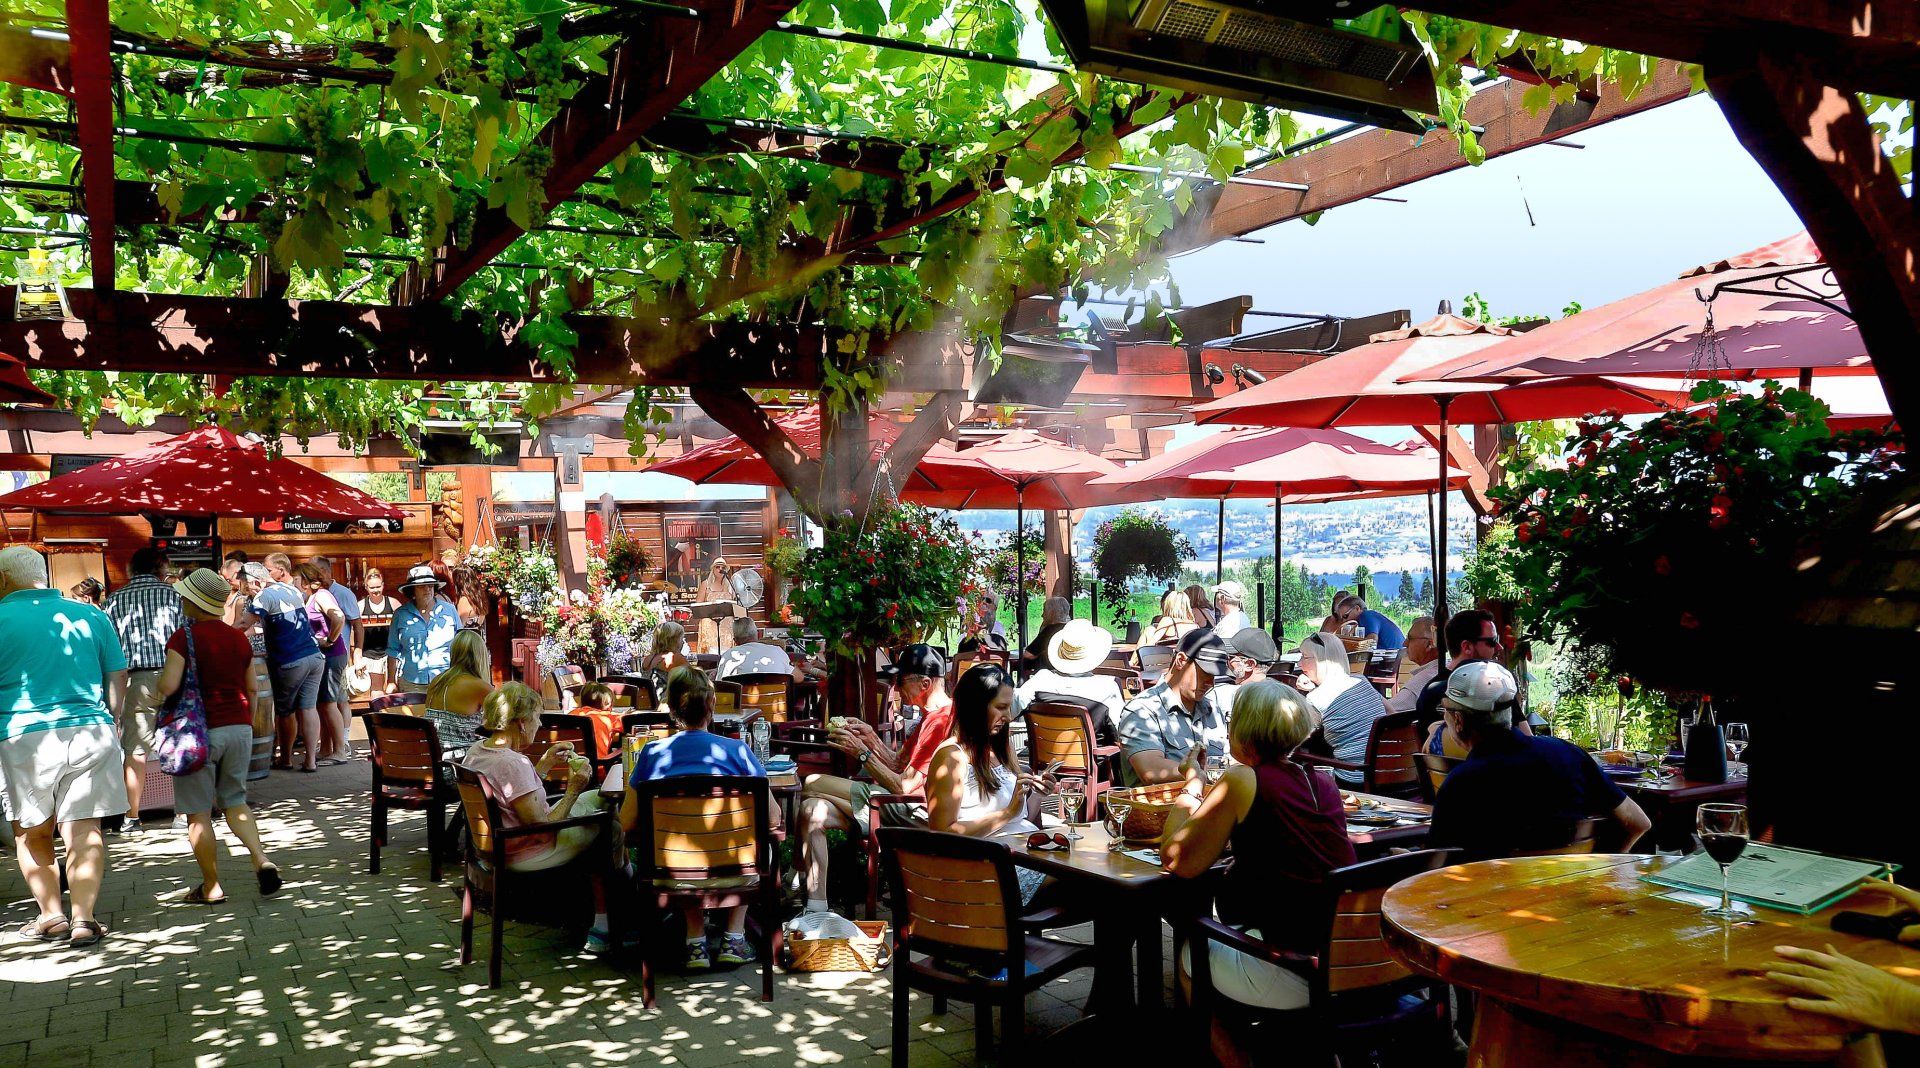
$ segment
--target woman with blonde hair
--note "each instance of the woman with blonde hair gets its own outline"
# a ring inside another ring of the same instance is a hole
[[[481,719],[488,736],[466,752],[461,765],[477,774],[488,796],[497,803],[506,829],[556,822],[602,810],[598,792],[585,792],[592,779],[591,763],[567,742],[554,743],[536,763],[522,752],[534,743],[541,726],[543,703],[539,693],[520,683],[508,682],[485,697]],[[574,860],[595,843],[602,827],[594,824],[568,827],[552,833],[511,837],[507,841],[507,867],[518,872],[558,868]],[[591,877],[596,913],[586,949],[602,953],[607,947],[608,924],[602,880],[596,868]],[[544,788],[547,774],[562,764],[569,769],[564,794],[550,805]]]
[[[731,585],[732,569],[724,557],[716,557],[712,562],[707,573],[698,586],[696,597],[701,602],[736,602],[736,596]],[[732,646],[731,620],[714,617],[700,619],[698,630],[698,649],[706,653],[722,653]],[[743,610],[735,603],[733,615],[743,614]]]
[[[1160,616],[1140,639],[1142,645],[1174,644],[1198,626],[1193,614],[1193,606],[1188,594],[1178,589],[1167,592],[1162,599]]]
[[[1355,863],[1339,788],[1327,773],[1295,763],[1290,755],[1316,728],[1315,710],[1300,693],[1278,682],[1264,679],[1238,689],[1229,728],[1230,753],[1235,762],[1210,789],[1204,782],[1204,764],[1190,760],[1183,766],[1185,785],[1167,819],[1162,858],[1171,873],[1190,880],[1206,874],[1231,843],[1235,860],[1222,882],[1218,902],[1219,918],[1270,944],[1305,954],[1323,949],[1324,928],[1316,930],[1312,917],[1325,914],[1318,888],[1331,870]],[[1298,974],[1216,943],[1209,943],[1209,964],[1216,991],[1245,1005],[1275,1009],[1303,1008],[1308,1002],[1308,982]],[[1182,977],[1190,973],[1189,950],[1183,949],[1179,964]]]
[[[688,663],[682,651],[686,642],[685,628],[677,622],[666,620],[658,624],[652,634],[648,653],[640,659],[635,668],[636,673],[656,676],[662,680],[676,667],[684,666]]]
[[[443,750],[465,749],[477,743],[484,728],[482,713],[483,703],[492,691],[489,655],[482,634],[473,630],[461,630],[455,635],[450,651],[449,666],[428,684],[422,715],[435,725]]]
[[[1212,605],[1206,589],[1199,584],[1191,584],[1183,592],[1188,600],[1193,620],[1196,626],[1210,628],[1214,626],[1218,620],[1218,615]],[[1229,634],[1222,637],[1231,637]]]

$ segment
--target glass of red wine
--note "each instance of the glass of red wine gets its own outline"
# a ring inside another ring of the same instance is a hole
[[[1720,906],[1705,909],[1703,914],[1714,919],[1737,920],[1749,917],[1753,914],[1747,906],[1733,902],[1730,897],[1729,876],[1730,865],[1743,853],[1749,839],[1748,811],[1744,805],[1717,803],[1709,803],[1699,806],[1697,818],[1698,833],[1704,848],[1722,870],[1722,896]]]

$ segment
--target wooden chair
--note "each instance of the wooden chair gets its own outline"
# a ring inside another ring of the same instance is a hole
[[[1597,837],[1600,830],[1607,821],[1604,817],[1585,817],[1575,822],[1571,837],[1566,844],[1546,849],[1514,852],[1513,857],[1542,857],[1546,856],[1592,854],[1596,852],[1598,847]]]
[[[1366,679],[1390,693],[1398,682],[1400,665],[1405,649],[1374,651],[1364,669]]]
[[[1421,791],[1421,800],[1430,805],[1435,802],[1440,787],[1447,776],[1465,759],[1423,752],[1414,755],[1415,763],[1420,772],[1417,781]]]
[[[584,670],[576,665],[563,665],[549,671],[549,678],[554,688],[554,695],[557,706],[563,711],[568,711],[577,706],[579,691],[587,682]]]
[[[503,926],[509,892],[518,886],[552,877],[553,871],[515,872],[507,866],[506,847],[511,839],[550,833],[576,826],[600,825],[605,842],[610,843],[613,812],[604,811],[523,827],[507,827],[498,804],[486,790],[478,773],[461,766],[455,773],[469,833],[463,875],[460,964],[469,964],[472,958],[473,916],[476,908],[484,909],[491,916],[491,939],[489,961],[489,987],[500,987],[503,956]],[[589,850],[575,863],[606,864],[612,848]],[[610,935],[617,945],[621,933],[609,915]],[[541,895],[543,904],[551,904],[550,896]]]
[[[664,728],[670,732],[673,728],[673,722],[669,713],[659,709],[649,709],[625,713],[622,717],[621,735],[631,734],[637,727],[650,733],[655,730]]]
[[[1122,665],[1103,664],[1094,669],[1094,674],[1114,678],[1119,686],[1124,697],[1131,699],[1146,687],[1138,670]]]
[[[629,703],[635,710],[643,711],[659,707],[659,698],[653,679],[643,674],[626,673],[606,676],[602,680],[618,695],[623,693],[630,699]]]
[[[959,655],[951,662],[948,683],[949,691],[967,671],[981,664],[992,664],[1006,670],[1010,670],[1010,661],[1008,652],[987,649],[976,649]]]
[[[1121,751],[1118,745],[1102,746],[1097,742],[1090,712],[1076,703],[1050,700],[1035,700],[1024,713],[1031,767],[1036,773],[1056,761],[1061,761],[1055,776],[1080,778],[1085,781],[1085,813],[1097,812],[1100,798],[1112,785],[1110,770],[1112,760]]]
[[[744,687],[740,683],[729,680],[715,680],[712,684],[714,692],[714,713],[729,713],[738,712],[743,706]]]
[[[1286,1049],[1291,1059],[1303,1055],[1307,1063],[1332,1064],[1338,1054],[1355,1051],[1361,1064],[1371,1049],[1424,1030],[1438,1049],[1444,1049],[1449,1026],[1447,988],[1408,971],[1389,954],[1381,934],[1380,906],[1385,890],[1403,879],[1446,865],[1452,850],[1428,850],[1384,857],[1333,870],[1322,885],[1324,905],[1313,921],[1325,924],[1324,947],[1309,955],[1278,948],[1207,916],[1185,923],[1190,959],[1191,1003],[1203,1032],[1201,1038],[1223,1064],[1249,1063],[1251,1050]],[[1308,1004],[1294,1011],[1249,1007],[1218,996],[1213,989],[1208,949],[1216,942],[1301,976],[1309,988]]]
[[[638,897],[649,911],[640,930],[656,933],[662,913],[677,906],[697,905],[703,909],[747,906],[758,936],[756,945],[762,976],[762,1001],[772,1001],[779,881],[767,780],[760,777],[718,776],[680,776],[636,783],[639,820],[628,842],[636,858]],[[642,950],[643,1002],[650,1009],[655,1001],[651,955]]]
[[[1025,996],[1071,970],[1094,964],[1095,947],[1052,940],[1022,930],[1019,888],[1010,852],[1005,845],[987,840],[917,829],[885,828],[878,832],[881,852],[896,906],[893,970],[892,1057],[895,1066],[908,1064],[910,991],[917,988],[931,995],[937,1013],[953,998],[976,1005],[976,1051],[984,1060],[992,1041],[992,1008],[1001,1009],[1000,1061],[1021,1064]]]
[[[442,837],[448,805],[457,801],[457,794],[441,777],[442,753],[437,732],[432,723],[420,717],[397,712],[379,711],[366,716],[371,752],[372,783],[369,873],[379,873],[381,848],[388,843],[388,810],[394,808],[426,813],[431,882],[441,880]]]
[[[1316,729],[1294,754],[1295,762],[1361,774],[1363,783],[1358,787],[1363,792],[1410,798],[1417,795],[1419,789],[1414,757],[1422,748],[1414,711],[1391,713],[1374,720],[1370,728],[1366,756],[1358,763],[1335,758],[1322,729]]]
[[[1139,665],[1138,673],[1143,682],[1147,685],[1155,684],[1169,667],[1176,650],[1172,645],[1147,645],[1136,648],[1135,657]]]
[[[758,708],[763,716],[770,724],[783,722],[788,718],[790,703],[790,691],[793,681],[790,676],[778,674],[749,674],[732,676],[728,681],[740,685],[740,708]]]

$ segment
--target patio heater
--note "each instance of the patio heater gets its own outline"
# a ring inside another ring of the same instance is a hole
[[[1392,8],[1367,9],[1348,0],[1245,0],[1237,4],[1213,0],[1041,0],[1076,67],[1130,81],[1231,98],[1417,134],[1430,128],[1425,118],[1437,114],[1435,85],[1425,57]]]
[[[150,526],[150,546],[167,553],[169,561],[184,574],[196,567],[205,567],[218,571],[222,557],[217,516],[190,516],[143,513]]]

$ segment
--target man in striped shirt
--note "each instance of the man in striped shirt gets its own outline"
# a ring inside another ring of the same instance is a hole
[[[1324,738],[1338,760],[1358,764],[1364,762],[1373,721],[1386,714],[1384,699],[1373,685],[1348,673],[1349,653],[1340,636],[1322,631],[1309,636],[1299,647],[1300,682],[1311,685],[1305,692],[1308,702],[1320,713]],[[1361,773],[1336,769],[1335,775],[1344,785],[1357,786],[1363,781]]]
[[[128,683],[118,725],[124,756],[124,769],[128,806],[122,833],[138,833],[143,776],[162,698],[158,685],[166,657],[167,641],[185,622],[181,599],[163,576],[170,562],[165,551],[151,546],[134,551],[128,563],[129,581],[109,596],[103,608],[113,623],[127,659]]]

